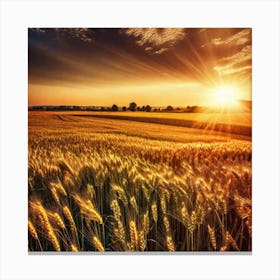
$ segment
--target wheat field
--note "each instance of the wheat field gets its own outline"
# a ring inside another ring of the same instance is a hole
[[[223,133],[207,130],[125,120],[107,119],[52,112],[29,112],[28,151],[28,251],[35,251],[184,251],[252,251],[251,195],[252,179],[251,169],[252,150],[250,137]]]

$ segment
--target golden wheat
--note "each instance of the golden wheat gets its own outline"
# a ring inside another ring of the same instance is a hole
[[[112,184],[112,189],[118,194],[120,199],[124,204],[126,206],[128,205],[128,201],[125,191],[121,186],[114,184]]]
[[[231,234],[227,231],[226,232],[226,243],[231,245],[236,251],[239,251],[239,248],[236,242],[233,238]]]
[[[210,237],[211,244],[213,247],[215,251],[217,248],[216,238],[214,229],[208,224],[207,226],[209,235]]]
[[[76,194],[72,196],[80,207],[80,210],[81,214],[85,215],[88,219],[96,221],[100,224],[104,223],[103,222],[103,220],[101,216],[98,212],[94,207],[92,203],[89,199],[85,200],[80,196],[80,195]]]
[[[138,235],[136,225],[134,221],[132,219],[129,223],[129,227],[130,237],[131,244],[134,249],[137,249],[138,245]]]
[[[152,205],[151,206],[151,210],[153,219],[156,224],[158,220],[158,218],[157,205],[155,201],[154,201]]]
[[[175,251],[175,248],[173,240],[171,235],[167,235],[166,238],[166,244],[169,252],[170,251]]]
[[[90,118],[70,117],[76,122],[60,121],[53,112],[48,114],[34,113],[30,119],[28,164],[29,214],[28,228],[30,235],[29,250],[48,250],[52,247],[56,250],[74,251],[89,250],[88,235],[92,236],[92,244],[98,250],[107,249],[111,251],[118,250],[171,250],[217,250],[217,244],[220,251],[235,250],[251,250],[252,225],[251,220],[251,142],[245,139],[232,139],[214,133],[201,136],[202,129],[197,134],[189,133],[176,127],[172,128],[173,136],[168,125],[154,132],[151,125],[145,124],[145,137],[143,137],[143,125],[137,124],[132,128],[130,122],[118,123],[113,120],[97,120]],[[114,127],[118,134],[103,130],[105,126]],[[58,131],[57,126],[63,131],[68,131],[64,134]],[[234,224],[240,224],[240,230]],[[131,129],[135,132],[127,133]]]
[[[130,203],[135,212],[138,213],[138,208],[135,196],[132,196],[130,199]]]
[[[110,207],[113,212],[114,216],[117,220],[120,220],[121,216],[121,211],[117,200],[115,199],[111,201]]]
[[[71,244],[71,250],[74,252],[78,252],[78,249],[76,245],[75,244]]]
[[[28,228],[31,235],[34,239],[38,240],[38,235],[36,230],[34,226],[30,220],[28,220]]]
[[[37,200],[34,204],[31,204],[33,208],[35,213],[36,213],[40,224],[42,229],[45,233],[48,239],[49,239],[56,251],[60,251],[60,245],[56,235],[51,224],[50,224],[47,212],[41,203],[41,202]]]
[[[144,232],[146,235],[149,231],[150,227],[149,217],[149,213],[147,210],[143,216],[143,226]]]
[[[49,216],[51,220],[53,220],[56,225],[58,225],[61,229],[65,229],[65,225],[60,215],[56,212],[52,213],[53,212],[48,212],[48,216]]]
[[[104,252],[105,250],[101,242],[98,238],[97,236],[93,236],[93,243],[95,248],[100,252]]]
[[[77,229],[76,230],[76,225],[70,210],[68,206],[64,205],[62,209],[65,216],[68,220],[70,225],[70,228],[72,233],[76,233]]]

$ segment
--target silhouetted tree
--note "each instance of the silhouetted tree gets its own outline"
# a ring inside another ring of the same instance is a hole
[[[122,111],[126,111],[127,110],[126,106],[123,106],[122,109]]]
[[[192,106],[192,112],[198,112],[199,110],[198,106]]]
[[[135,102],[131,102],[129,105],[128,109],[131,111],[136,111],[137,105]]]
[[[101,110],[101,111],[105,111],[105,109],[102,105]]]
[[[152,109],[150,105],[146,105],[145,108],[146,113],[147,112],[151,112],[151,108]]]
[[[118,107],[116,104],[113,104],[111,109],[113,110],[111,111],[118,111],[119,108]]]
[[[165,110],[169,112],[173,111],[173,107],[170,105],[168,105]]]

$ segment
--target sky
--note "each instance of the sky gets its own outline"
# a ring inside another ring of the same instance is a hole
[[[135,102],[139,105],[164,106],[213,105],[217,100],[217,95],[213,94],[219,88],[231,88],[236,99],[251,100],[252,58],[252,38],[251,29],[247,28],[28,28],[28,105],[65,105],[110,106],[114,104],[121,106],[126,106],[131,102]]]

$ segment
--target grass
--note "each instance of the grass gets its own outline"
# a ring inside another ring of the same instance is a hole
[[[70,113],[29,112],[29,151],[28,155],[29,235],[29,251],[213,251],[250,251],[252,234],[251,221],[251,137],[208,130],[108,118],[76,116]]]

